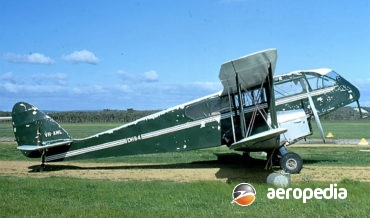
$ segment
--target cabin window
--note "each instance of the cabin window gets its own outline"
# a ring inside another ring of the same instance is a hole
[[[253,90],[244,92],[243,94],[244,96],[244,105],[246,106],[250,106],[262,103],[265,103],[266,101],[265,89],[255,89]]]
[[[278,83],[274,85],[275,93],[275,98],[277,99],[293,95],[304,93],[306,93],[307,87],[306,89],[306,84],[303,77],[299,77],[292,80],[290,80],[286,82]]]
[[[228,110],[230,108],[229,103],[228,97],[226,96],[221,97],[217,96],[218,97],[214,97],[207,99],[201,100],[190,105],[185,108],[185,115],[190,118],[194,120],[202,119],[219,114],[224,110]]]
[[[265,89],[261,89],[257,88],[259,89],[255,89],[247,91],[243,91],[242,93],[243,99],[242,98],[242,103],[244,107],[247,107],[263,103],[266,103],[266,99],[267,99],[265,91]],[[237,94],[234,95],[235,105],[237,107],[239,107],[239,102],[238,98],[239,98]]]

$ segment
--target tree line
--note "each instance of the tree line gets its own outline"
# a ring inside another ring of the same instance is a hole
[[[124,110],[112,110],[107,109],[100,111],[77,111],[55,112],[51,112],[45,113],[56,121],[62,123],[106,123],[119,122],[124,123],[133,121],[145,116],[158,112],[158,110],[136,110],[132,109]],[[8,117],[12,115],[11,112],[0,111],[0,117]]]
[[[362,114],[363,118],[361,118],[360,114],[357,108],[349,107],[351,106],[347,106],[338,109],[328,114],[327,114],[322,117],[319,118],[322,120],[365,120],[363,119],[369,120],[370,118],[368,113],[370,112],[370,107],[362,107],[363,111]]]
[[[11,116],[11,112],[1,111],[0,112],[0,117],[10,117]]]
[[[56,112],[48,113],[48,115],[58,122],[65,123],[82,123],[86,122],[95,123],[105,123],[120,122],[124,123],[133,121],[145,116],[155,113],[158,110],[136,110],[130,109],[128,110],[114,110],[92,111],[76,111],[60,112]]]
[[[78,111],[56,112],[52,112],[46,113],[51,117],[57,122],[66,123],[82,123],[86,122],[95,123],[101,123],[120,122],[125,123],[133,121],[145,116],[158,112],[158,110],[136,110],[132,109],[124,110],[114,110],[107,109],[100,111]],[[343,107],[320,118],[323,120],[357,120],[361,119],[358,111],[357,111],[352,107]],[[0,111],[0,117],[7,117],[11,116],[11,112]],[[363,109],[370,112],[370,107],[363,107]],[[362,115],[368,117],[365,119],[370,119],[370,118],[366,112]]]

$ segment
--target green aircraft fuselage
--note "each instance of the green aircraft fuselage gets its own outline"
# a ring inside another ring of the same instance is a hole
[[[358,100],[360,95],[358,89],[333,71],[328,69],[323,69],[308,71],[299,71],[273,77],[276,61],[276,50],[272,49],[240,58],[223,64],[220,71],[220,79],[224,87],[222,91],[142,118],[113,129],[82,139],[73,139],[57,122],[34,106],[24,102],[16,103],[13,108],[12,115],[15,138],[18,144],[18,148],[26,157],[37,158],[44,157],[46,162],[55,161],[154,153],[184,151],[226,145],[235,150],[248,152],[253,151],[264,151],[269,152],[281,146],[280,135],[288,130],[280,127],[279,114],[275,111],[285,111],[308,110],[310,105],[306,93],[310,93],[317,110],[321,115]],[[292,139],[292,143],[313,132],[305,130],[304,134]],[[306,125],[309,121],[304,113],[297,118],[302,118],[302,124]],[[289,144],[287,139],[284,143]]]

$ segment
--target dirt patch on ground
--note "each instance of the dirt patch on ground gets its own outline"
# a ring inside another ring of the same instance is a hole
[[[69,177],[91,179],[100,179],[116,181],[121,181],[136,180],[143,181],[164,180],[180,182],[205,181],[238,181],[265,182],[268,175],[272,171],[264,171],[263,166],[253,167],[236,167],[233,165],[212,165],[212,163],[202,164],[138,164],[116,163],[91,163],[67,162],[48,164],[45,172],[32,172],[39,163],[28,161],[0,161],[0,176],[14,176],[38,178],[51,177]],[[302,170],[300,174],[291,175],[292,182],[324,181],[333,182],[338,182],[344,179],[348,179],[365,182],[370,182],[370,166],[358,166],[354,167],[340,166],[305,166]]]
[[[370,166],[356,166],[352,167],[346,166],[304,166],[300,174],[291,175],[292,181],[301,182],[315,181],[338,182],[347,179],[364,182],[370,182],[370,176],[369,169],[370,171]]]

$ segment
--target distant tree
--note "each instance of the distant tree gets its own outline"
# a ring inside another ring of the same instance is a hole
[[[11,112],[1,111],[0,112],[0,117],[7,117],[11,116]]]
[[[157,112],[157,110],[148,110],[142,111],[130,110],[124,111],[126,110],[113,110],[105,109],[101,111],[78,111],[58,112],[54,112],[47,115],[51,116],[51,117],[58,122],[71,123],[79,123],[88,122],[92,123],[111,122],[122,122],[124,123],[133,121],[140,118]]]
[[[352,107],[346,106],[348,107],[343,107],[336,110],[328,114],[325,115],[320,119],[325,120],[355,120],[364,119],[360,117],[360,113]],[[364,108],[365,110],[367,109],[365,108]],[[363,116],[365,115],[364,113]],[[368,119],[370,118],[365,118]]]

